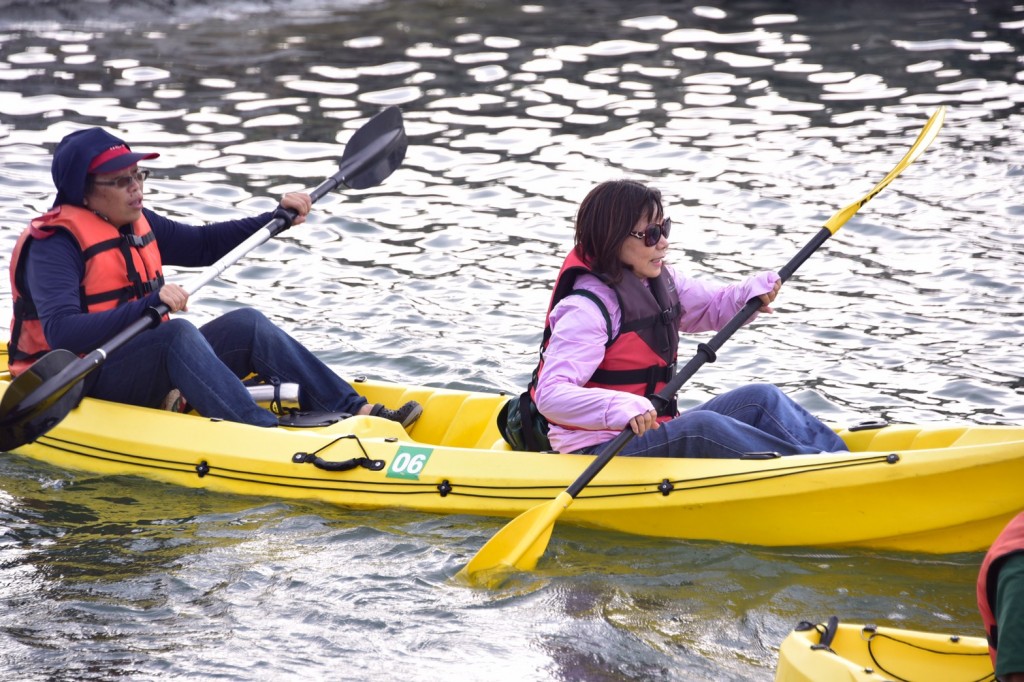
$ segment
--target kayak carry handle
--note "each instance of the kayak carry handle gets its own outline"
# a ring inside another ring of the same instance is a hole
[[[292,461],[297,464],[310,463],[320,469],[327,471],[347,471],[355,468],[361,466],[372,471],[378,471],[384,468],[385,464],[384,460],[374,460],[367,457],[354,458],[342,461],[333,461],[325,460],[316,454],[304,453],[299,453],[293,454]]]
[[[346,434],[339,437],[312,453],[298,452],[292,456],[292,462],[298,464],[310,463],[319,468],[326,471],[346,471],[361,466],[372,471],[378,471],[384,468],[385,462],[379,459],[375,460],[371,458],[363,446],[357,435],[353,434]],[[364,456],[342,461],[331,461],[321,458],[318,453],[322,452],[345,439],[354,439]]]
[[[832,651],[831,644],[838,630],[839,620],[837,616],[830,616],[824,627],[819,644],[811,646],[811,650],[817,650],[822,649]]]

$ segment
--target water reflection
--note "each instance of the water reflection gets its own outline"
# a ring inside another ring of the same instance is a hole
[[[311,222],[262,247],[198,295],[189,315],[199,323],[240,303],[255,303],[344,372],[495,391],[522,387],[532,368],[550,283],[570,243],[573,210],[592,184],[611,177],[637,177],[658,184],[680,229],[672,257],[695,274],[729,279],[784,264],[837,209],[860,197],[894,166],[935,106],[950,105],[946,126],[932,148],[808,261],[782,293],[777,314],[738,334],[691,382],[682,402],[691,404],[748,381],[774,381],[824,417],[1021,423],[1024,276],[1021,217],[1024,8],[998,3],[778,2],[755,0],[713,4],[659,1],[515,4],[495,1],[408,2],[268,2],[82,3],[12,0],[0,7],[0,268],[23,224],[53,201],[48,162],[56,140],[79,126],[104,124],[138,147],[160,150],[146,200],[167,215],[199,223],[264,210],[283,191],[314,186],[333,171],[351,133],[382,105],[402,106],[411,143],[404,167],[376,189],[325,196]],[[370,514],[198,495],[135,481],[79,480],[41,465],[10,461],[0,467],[4,662],[57,671],[250,678],[252,660],[282,676],[334,670],[341,659],[362,679],[438,679],[464,654],[480,660],[489,680],[501,669],[518,679],[769,679],[777,644],[798,619],[842,615],[924,628],[978,633],[971,587],[977,557],[922,557],[657,543],[559,527],[543,569],[496,595],[464,594],[445,581],[498,526],[477,520]]]

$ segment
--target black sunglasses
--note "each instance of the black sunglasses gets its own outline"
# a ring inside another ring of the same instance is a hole
[[[672,223],[671,218],[665,218],[661,224],[650,223],[643,232],[635,231],[631,231],[629,235],[643,240],[645,246],[652,247],[659,243],[663,235],[667,239],[670,234]]]

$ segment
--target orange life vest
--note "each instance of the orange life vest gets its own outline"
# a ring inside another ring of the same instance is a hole
[[[546,317],[542,345],[541,359],[531,384],[531,393],[544,363],[543,354],[551,335],[550,314],[554,307],[569,294],[583,294],[596,302],[604,315],[608,326],[609,338],[604,357],[585,387],[600,387],[648,396],[660,390],[673,376],[678,348],[681,305],[671,277],[664,268],[657,278],[647,280],[647,284],[628,273],[617,283],[609,282],[587,264],[575,248],[566,258],[556,280]],[[614,292],[618,301],[621,315],[620,328],[617,335],[612,335],[610,318],[601,301],[589,291],[575,288],[575,281],[582,274],[592,274],[603,280]],[[662,421],[670,419],[676,414],[675,402],[671,401],[668,408],[658,418]]]
[[[111,309],[125,302],[141,298],[163,286],[162,264],[154,233],[144,215],[126,228],[119,229],[90,211],[76,206],[62,205],[31,221],[17,240],[10,264],[10,277],[14,306],[9,347],[9,367],[13,376],[21,373],[50,349],[25,279],[24,265],[28,251],[35,240],[48,238],[62,228],[74,237],[82,253],[85,271],[80,290],[83,312],[98,312]]]
[[[990,656],[995,667],[998,642],[997,620],[994,611],[999,571],[1005,558],[1011,555],[1024,552],[1024,512],[1011,520],[988,550],[980,569],[977,584],[977,602],[989,644]]]

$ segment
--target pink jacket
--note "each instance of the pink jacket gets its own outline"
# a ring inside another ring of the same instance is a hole
[[[556,305],[550,316],[552,334],[544,356],[545,363],[536,388],[535,398],[539,410],[550,420],[572,425],[578,429],[568,429],[552,424],[549,433],[552,448],[560,452],[569,452],[603,443],[613,438],[626,427],[631,418],[654,407],[646,397],[609,389],[583,387],[603,359],[605,345],[608,341],[606,321],[595,303],[585,296],[568,296]],[[719,330],[752,298],[769,292],[779,278],[775,272],[760,273],[740,283],[726,286],[716,285],[691,278],[666,265],[675,283],[683,310],[678,330],[689,333]],[[593,275],[582,275],[576,281],[576,287],[592,291],[603,302],[611,318],[613,335],[618,333],[621,317],[617,300],[612,290]]]

